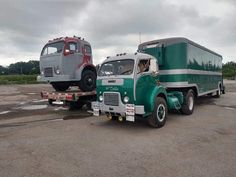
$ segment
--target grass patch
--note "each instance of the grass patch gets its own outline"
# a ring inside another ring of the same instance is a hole
[[[34,84],[38,83],[37,80],[37,75],[0,75],[0,85],[13,84]]]

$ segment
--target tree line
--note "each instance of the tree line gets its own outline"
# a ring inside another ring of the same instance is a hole
[[[39,65],[39,61],[33,60],[31,60],[27,62],[16,62],[18,63],[11,64],[7,67],[1,66],[0,64],[0,75],[31,75],[39,74],[40,72]]]
[[[223,71],[223,76],[226,78],[234,78],[235,80],[236,74],[236,62],[230,61],[232,62],[228,62],[225,64],[223,64],[222,73]]]
[[[33,60],[31,60],[27,62],[19,62],[12,64],[11,63],[8,67],[4,67],[0,65],[0,75],[19,75],[17,74],[30,75],[39,74],[40,72],[39,65],[39,61]],[[225,64],[223,64],[222,73],[223,71],[223,76],[227,78],[235,77],[236,75],[236,62],[230,61],[232,62],[228,62]]]

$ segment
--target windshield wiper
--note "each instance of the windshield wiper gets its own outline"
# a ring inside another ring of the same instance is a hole
[[[120,75],[133,71],[130,69],[128,70],[127,70],[121,73],[120,74]]]

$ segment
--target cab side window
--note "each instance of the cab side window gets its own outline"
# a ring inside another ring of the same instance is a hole
[[[75,53],[73,52],[78,52],[77,45],[77,43],[71,42],[68,44],[69,46],[70,53],[71,52]]]
[[[138,74],[140,73],[147,72],[149,71],[150,61],[149,59],[143,59],[145,60],[140,60],[138,64],[138,72],[137,70]]]
[[[85,53],[90,54],[92,53],[91,47],[88,45],[84,45]]]

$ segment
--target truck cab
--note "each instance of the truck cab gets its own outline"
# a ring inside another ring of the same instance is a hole
[[[91,45],[86,41],[78,37],[74,36],[75,37],[63,37],[54,39],[49,41],[43,48],[40,57],[40,76],[38,76],[38,81],[44,81],[48,82],[53,86],[56,91],[63,91],[67,90],[71,86],[79,86],[82,91],[91,91],[95,89],[96,79],[96,69],[93,64],[92,53]]]
[[[97,102],[92,102],[92,107],[95,115],[99,115],[100,112],[105,113],[109,119],[114,119],[131,121],[135,121],[135,117],[147,118],[151,126],[157,127],[161,127],[165,124],[166,118],[168,112],[167,107],[167,93],[165,88],[159,83],[158,68],[158,60],[154,57],[148,54],[140,53],[133,54],[119,54],[113,57],[109,57],[102,63],[100,68],[98,72],[97,83]]]

